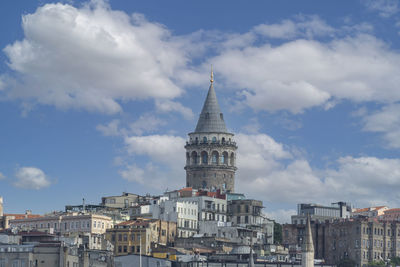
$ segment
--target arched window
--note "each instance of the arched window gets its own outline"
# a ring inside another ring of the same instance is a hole
[[[207,137],[204,136],[203,139],[203,143],[207,143]]]
[[[219,155],[217,151],[213,151],[212,154],[212,164],[216,164],[220,163],[218,161]]]
[[[212,138],[212,143],[216,143],[217,140],[215,136]]]
[[[221,160],[222,164],[228,164],[228,154],[226,151],[222,153],[222,157]]]
[[[191,156],[192,162],[193,165],[197,165],[198,163],[198,156],[196,151],[193,151]]]
[[[225,137],[222,137],[222,143],[225,143]]]
[[[231,153],[230,160],[230,165],[233,166],[234,166],[234,153]]]
[[[207,152],[203,151],[201,154],[202,164],[208,164],[208,156]]]

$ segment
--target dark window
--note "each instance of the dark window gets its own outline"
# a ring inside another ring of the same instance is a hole
[[[119,234],[118,237],[118,241],[122,241],[122,234]]]
[[[112,242],[115,242],[116,236],[115,238],[115,234],[111,234],[113,235],[111,236]]]
[[[124,253],[128,252],[127,251],[127,246],[124,246],[123,249]]]
[[[121,253],[122,251],[122,246],[118,246],[118,252]]]

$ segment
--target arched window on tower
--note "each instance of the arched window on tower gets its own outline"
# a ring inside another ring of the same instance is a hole
[[[204,151],[202,152],[201,153],[202,164],[208,164],[208,153]]]
[[[203,139],[203,143],[207,143],[207,137],[204,136]]]
[[[228,164],[228,154],[226,151],[222,153],[222,155],[221,160],[222,164]]]
[[[222,143],[225,143],[225,137],[222,137]]]
[[[219,155],[217,151],[213,151],[212,154],[212,164],[216,164],[220,163],[218,161]]]
[[[230,165],[233,166],[234,166],[234,153],[231,153],[230,160]]]
[[[196,151],[193,151],[191,155],[192,164],[195,165],[199,164],[198,163],[198,156]]]
[[[214,136],[212,139],[212,143],[216,143],[217,141],[216,137]]]

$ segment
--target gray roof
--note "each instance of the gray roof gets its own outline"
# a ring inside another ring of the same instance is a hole
[[[212,81],[201,113],[195,130],[196,133],[201,133],[216,132],[227,133],[227,129],[223,118],[223,114],[220,110]]]

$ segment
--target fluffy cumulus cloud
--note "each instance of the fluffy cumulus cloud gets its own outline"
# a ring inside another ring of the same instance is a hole
[[[378,12],[379,15],[383,17],[389,17],[399,12],[399,5],[398,0],[363,0],[362,2],[369,10]]]
[[[209,61],[214,63],[217,74],[223,81],[224,86],[238,90],[244,99],[245,103],[256,110],[288,110],[294,113],[298,113],[315,106],[325,106],[335,100],[347,99],[356,102],[375,101],[383,103],[391,103],[400,99],[400,94],[396,87],[400,79],[396,73],[400,72],[399,54],[391,50],[384,42],[366,33],[361,33],[341,38],[335,38],[327,42],[322,42],[312,39],[300,39],[290,40],[274,46],[267,42],[254,44],[239,48],[225,50]]]
[[[15,186],[20,188],[33,189],[39,190],[40,189],[50,186],[51,183],[48,177],[41,169],[34,167],[21,167],[19,168],[18,168],[15,174],[16,181],[14,183]]]
[[[147,21],[142,15],[136,14],[130,16],[123,12],[111,10],[107,3],[100,1],[92,1],[79,8],[66,4],[47,4],[38,8],[35,13],[24,15],[22,23],[25,38],[7,46],[4,51],[8,58],[8,65],[14,71],[14,75],[3,75],[1,79],[9,98],[21,98],[26,101],[51,105],[61,108],[73,108],[84,109],[106,113],[115,113],[121,111],[119,100],[143,99],[147,98],[170,99],[179,96],[182,91],[172,79],[177,70],[185,66],[188,60],[181,48],[181,42],[175,40],[167,28],[162,25]]]
[[[0,172],[0,180],[5,179],[5,175],[4,174]]]
[[[361,114],[363,118],[364,125],[363,130],[373,132],[382,133],[384,141],[385,141],[384,146],[391,148],[400,148],[400,104],[394,104],[385,106],[381,109],[370,114]]]
[[[328,204],[339,201],[347,201],[359,207],[381,204],[395,206],[400,206],[398,189],[400,185],[400,159],[395,159],[371,157],[354,157],[350,156],[338,158],[332,167],[320,169],[311,166],[309,161],[293,154],[288,147],[278,143],[265,134],[253,135],[238,134],[237,139],[239,146],[237,158],[238,169],[236,187],[251,197],[261,199],[268,203],[278,203],[293,207],[296,203],[307,202],[314,202]],[[279,212],[286,213],[283,211],[272,211],[267,209],[267,212]],[[282,213],[280,217],[286,217]]]

